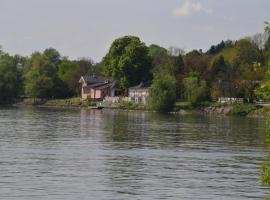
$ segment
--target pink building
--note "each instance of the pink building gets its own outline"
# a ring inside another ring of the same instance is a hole
[[[81,98],[84,99],[88,99],[88,98],[96,100],[102,100],[106,97],[112,97],[119,96],[120,94],[120,90],[117,81],[113,81],[104,77],[100,76],[101,77],[91,76],[82,76],[78,82],[82,84],[81,94]]]

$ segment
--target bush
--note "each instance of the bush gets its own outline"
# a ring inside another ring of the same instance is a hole
[[[257,109],[257,107],[255,105],[251,104],[234,104],[232,108],[232,109],[229,114],[231,115],[244,116],[248,115],[248,114]]]
[[[149,92],[149,96],[147,102],[149,108],[155,110],[165,112],[170,111],[173,109],[176,99],[176,81],[174,77],[168,74],[163,74],[161,75],[156,75],[154,78],[153,83],[151,87]]]
[[[138,107],[138,105],[131,102],[123,102],[123,104],[121,106],[122,109],[131,110],[137,109]]]
[[[270,163],[269,161],[264,163],[263,163],[261,167],[261,172],[260,174],[261,180],[263,184],[263,185],[268,186],[270,186]]]
[[[185,97],[187,101],[191,102],[191,104],[196,106],[197,105],[205,99],[207,95],[207,88],[206,83],[204,80],[200,80],[196,75],[190,75],[190,76],[186,78],[183,80],[184,92]]]
[[[87,99],[84,101],[84,105],[87,106],[96,106],[97,105],[96,101],[95,101],[91,99]]]
[[[270,116],[270,106],[266,106],[259,108],[253,112],[251,113],[254,115],[259,115]]]

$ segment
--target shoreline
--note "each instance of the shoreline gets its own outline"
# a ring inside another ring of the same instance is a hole
[[[270,118],[270,106],[263,107],[253,104],[246,104],[224,105],[213,105],[215,104],[207,106],[203,105],[195,107],[183,107],[175,106],[174,110],[170,112],[167,112],[167,114],[180,115],[184,116],[185,115],[193,115],[216,116],[235,116],[255,118]],[[17,102],[17,103],[1,105],[1,107],[24,107],[26,106],[44,108],[51,108],[74,109],[79,109],[100,110],[116,110],[129,112],[134,111],[150,112],[157,113],[158,111],[144,109],[141,107],[128,108],[122,107],[108,107],[98,108],[97,106],[89,105],[82,104],[78,99],[79,98],[70,99],[50,100],[44,103],[36,104],[32,104],[28,102]]]

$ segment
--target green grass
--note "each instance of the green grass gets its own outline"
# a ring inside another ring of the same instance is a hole
[[[191,103],[190,102],[182,101],[177,101],[175,104],[175,109],[193,109],[193,107]]]
[[[202,102],[199,104],[195,106],[194,106],[189,102],[187,102],[179,101],[175,103],[175,108],[184,109],[188,109],[190,110],[198,108],[213,107],[217,107],[226,106],[227,104],[215,102],[206,101]]]
[[[146,105],[131,103],[133,102],[124,102],[120,107],[121,109],[128,110],[148,110],[146,106]]]
[[[256,110],[257,110],[257,106],[253,104],[233,104],[232,107],[231,112],[230,110],[229,115],[242,116],[246,116]]]
[[[270,116],[270,106],[264,106],[266,107],[257,108],[259,109],[252,111],[254,112],[249,113],[252,115],[256,115],[260,116],[258,115],[266,116]]]
[[[47,102],[46,103],[42,105],[49,106],[79,106],[83,105],[81,101],[81,99],[76,97],[77,98],[61,99],[57,99],[45,101]]]

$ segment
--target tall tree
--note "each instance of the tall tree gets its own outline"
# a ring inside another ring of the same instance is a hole
[[[239,82],[238,83],[238,87],[242,89],[242,95],[240,95],[250,102],[253,102],[254,96],[254,90],[258,83],[263,77],[263,73],[265,69],[261,64],[263,60],[262,57],[262,53],[258,47],[255,43],[248,39],[241,39],[243,40],[239,40],[236,44],[236,56],[233,63],[234,63],[234,69],[238,75],[235,77],[235,81]]]
[[[129,86],[135,85],[144,80],[149,79],[150,75],[150,70],[151,66],[150,59],[148,55],[148,48],[138,37],[130,36],[125,36],[118,39],[113,42],[111,46],[109,51],[103,59],[104,66],[104,74],[108,77],[119,80],[121,89],[126,92]]]
[[[152,85],[149,92],[148,103],[149,107],[152,109],[160,111],[169,111],[173,109],[176,99],[176,81],[175,77],[169,74],[155,74]]]
[[[26,64],[26,66],[24,70],[25,86],[25,94],[30,97],[37,98],[49,98],[58,97],[62,96],[62,92],[61,88],[62,84],[58,77],[58,71],[56,65],[50,61],[50,60],[46,55],[39,53],[34,53]]]
[[[196,105],[202,101],[207,97],[207,86],[205,81],[200,79],[197,74],[191,73],[188,77],[184,78],[183,82],[185,97],[192,105]]]
[[[21,74],[21,69],[19,69],[18,64],[18,63],[15,58],[7,54],[2,53],[0,56],[0,103],[6,103],[11,102],[19,97],[19,96],[22,92],[21,93],[22,86],[21,88],[22,83]]]

